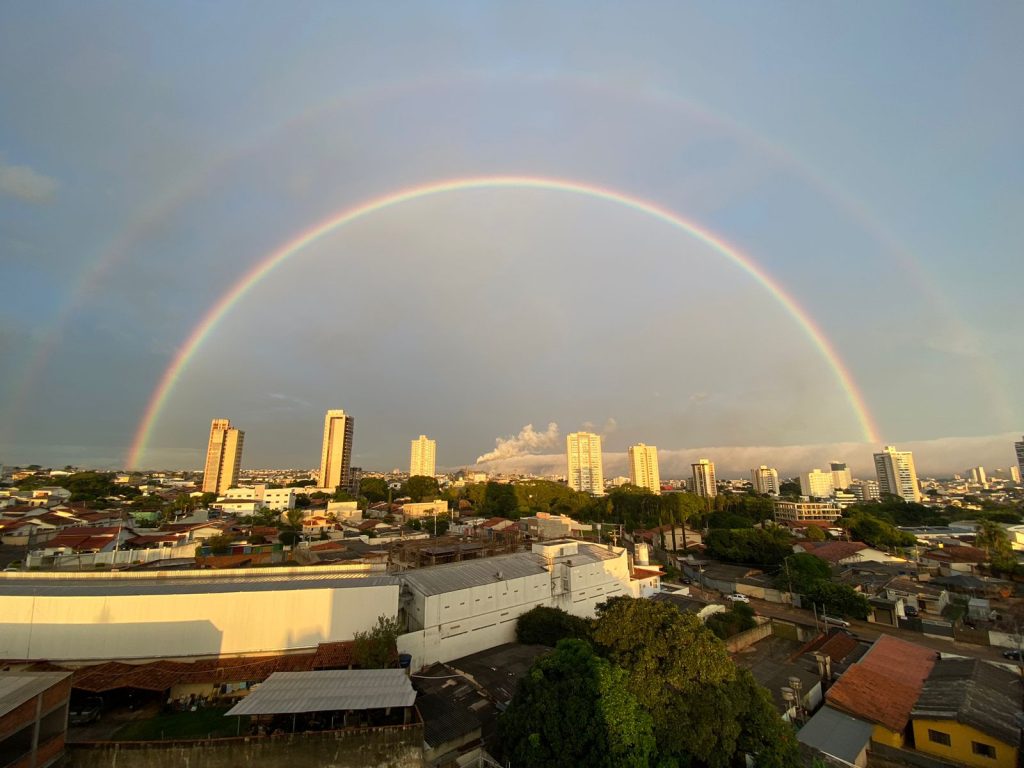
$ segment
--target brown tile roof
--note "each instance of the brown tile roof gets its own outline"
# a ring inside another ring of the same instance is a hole
[[[883,634],[863,658],[846,672],[828,692],[826,697],[829,704],[856,717],[885,726],[898,733],[904,729],[923,686],[936,660],[936,651]]]
[[[858,640],[851,635],[845,632],[837,632],[830,637],[815,650],[828,656],[836,663],[843,661],[852,651],[858,647]]]
[[[987,562],[988,558],[983,550],[969,545],[961,545],[929,550],[921,557],[943,561],[965,563],[982,563]]]
[[[866,544],[862,542],[829,541],[812,544],[804,541],[800,545],[806,552],[830,563],[835,564],[846,558],[850,557],[863,550],[868,548]]]
[[[314,670],[320,669],[347,668],[353,664],[355,641],[343,641],[341,642],[323,643],[319,644],[313,660],[312,666]]]

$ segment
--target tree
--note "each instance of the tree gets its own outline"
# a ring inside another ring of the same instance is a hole
[[[868,599],[862,594],[844,584],[834,583],[830,581],[819,581],[808,588],[805,592],[806,597],[815,605],[819,606],[824,613],[834,616],[847,616],[863,620],[867,618],[869,607]]]
[[[894,524],[874,513],[868,511],[858,504],[846,510],[843,517],[837,521],[837,525],[845,529],[854,540],[862,541],[872,546],[885,548],[906,547],[914,546],[917,542],[914,536],[899,530]]]
[[[819,527],[811,525],[806,528],[805,535],[806,539],[810,541],[817,542],[823,541],[827,539],[825,532]]]
[[[340,487],[331,495],[331,501],[338,502],[356,501],[356,497],[352,496],[348,491]]]
[[[207,508],[217,500],[217,494],[212,492],[205,492],[199,497],[198,504],[199,508]]]
[[[708,553],[714,557],[729,562],[764,566],[780,564],[791,553],[792,538],[788,532],[781,528],[756,529],[712,530],[705,539]]]
[[[370,631],[354,633],[353,661],[355,665],[362,669],[380,669],[393,667],[397,657],[396,640],[402,629],[398,618],[381,615],[377,618],[377,623]]]
[[[481,514],[490,517],[497,516],[511,518],[518,518],[518,510],[519,506],[514,486],[508,484],[489,481],[486,485]]]
[[[407,493],[413,502],[434,501],[440,494],[439,486],[436,478],[427,476],[418,475],[410,477],[406,484]]]
[[[633,767],[647,768],[655,748],[651,720],[629,688],[627,674],[595,654],[589,644],[582,640],[566,639],[560,642],[554,652],[538,659],[520,683],[509,707],[499,722],[499,740],[504,758],[514,765],[535,768],[583,765],[599,768]]]
[[[729,610],[712,614],[706,620],[706,626],[718,637],[723,640],[727,639],[740,632],[757,627],[754,610],[747,604],[735,601]]]
[[[226,534],[217,534],[206,539],[200,546],[209,548],[213,555],[222,555],[230,552],[230,547],[234,538]]]
[[[822,581],[830,581],[832,574],[831,569],[827,562],[811,554],[805,553],[798,553],[787,556],[775,580],[776,585],[779,589],[794,592],[800,594],[806,594],[813,586]]]
[[[360,494],[367,499],[370,504],[386,501],[388,497],[388,487],[387,483],[383,478],[375,477],[364,477],[360,483]]]
[[[561,640],[566,638],[587,639],[589,635],[589,624],[585,619],[572,615],[561,609],[543,606],[538,606],[519,616],[516,626],[516,638],[519,643],[545,645],[553,647]]]
[[[1006,570],[1013,570],[1016,564],[1016,560],[1006,530],[997,523],[990,519],[982,519],[979,524],[976,534],[975,542],[977,547],[984,550],[989,561],[994,568],[1001,571]]]

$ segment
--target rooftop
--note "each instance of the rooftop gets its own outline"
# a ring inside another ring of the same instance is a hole
[[[12,711],[27,701],[53,686],[61,682],[70,676],[71,672],[5,672],[0,674],[0,717]]]
[[[1021,711],[1021,684],[1017,675],[977,659],[941,659],[936,663],[923,688],[911,715],[915,717],[956,720],[1004,742],[1016,745],[1019,738],[1018,716]]]
[[[826,754],[839,759],[850,765],[854,764],[857,757],[869,742],[872,731],[871,725],[825,705],[797,733],[798,741]]]
[[[403,573],[401,578],[413,588],[427,596],[436,595],[502,581],[547,573],[544,558],[532,553],[515,553],[481,559],[416,569]]]
[[[255,715],[305,713],[323,711],[380,709],[413,706],[417,695],[404,669],[380,669],[376,670],[330,670],[299,672],[276,672],[225,715]]]
[[[449,666],[469,677],[497,703],[500,709],[504,709],[513,698],[519,679],[526,674],[538,657],[549,652],[550,648],[538,645],[523,645],[515,643],[508,643],[449,662]]]

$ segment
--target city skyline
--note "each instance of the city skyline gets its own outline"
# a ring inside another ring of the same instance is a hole
[[[636,7],[604,10],[593,30],[575,24],[585,5],[452,11],[368,9],[364,15],[313,2],[302,24],[281,8],[254,15],[230,1],[217,10],[231,36],[196,25],[188,9],[168,7],[163,19],[129,5],[54,13],[33,3],[5,8],[0,26],[0,75],[6,117],[0,126],[0,268],[7,295],[0,311],[0,461],[117,467],[192,467],[203,464],[200,434],[212,414],[230,413],[250,431],[245,460],[259,466],[306,462],[319,415],[338,395],[366,426],[352,461],[361,466],[401,466],[407,436],[429,431],[457,466],[529,423],[595,431],[619,453],[641,440],[670,451],[717,448],[847,446],[867,456],[883,445],[948,440],[942,471],[1008,463],[991,446],[1024,425],[1024,404],[1014,393],[1024,362],[1012,354],[1016,288],[1024,277],[1017,210],[1024,111],[1011,93],[1024,58],[1015,38],[1024,10],[1005,4],[980,12],[955,4],[836,8]],[[635,365],[611,363],[613,349],[660,361],[639,377]],[[260,58],[270,35],[281,57]],[[409,399],[404,382],[415,374],[418,396]],[[559,453],[558,445],[538,445],[530,454]],[[828,453],[793,471],[825,465]],[[769,457],[737,464],[744,473]]]

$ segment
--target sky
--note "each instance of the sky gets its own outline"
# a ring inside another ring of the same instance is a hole
[[[658,445],[671,475],[694,455],[711,453],[722,473],[766,462],[795,473],[837,458],[865,467],[883,442],[912,447],[935,474],[1011,463],[1013,436],[1024,434],[1020,309],[1024,265],[1024,102],[1018,97],[1024,54],[1017,38],[1024,7],[1014,2],[738,3],[64,3],[43,1],[0,7],[0,463],[165,468],[199,468],[211,418],[229,418],[246,432],[244,467],[312,467],[318,463],[324,411],[341,407],[355,416],[354,464],[373,470],[405,466],[411,439],[424,432],[437,440],[439,466],[554,467],[568,431],[601,431],[611,466],[634,441]],[[484,187],[421,196],[366,214],[298,249],[244,291],[192,349],[186,342],[209,313],[253,268],[301,234],[357,205],[419,185],[490,176],[542,177],[564,188]],[[835,353],[831,360],[783,299],[693,229],[726,243],[784,292]],[[567,191],[573,185],[601,188],[687,220],[690,232],[628,204]],[[147,408],[183,348],[189,352],[145,434]],[[852,405],[860,397],[874,435]]]

